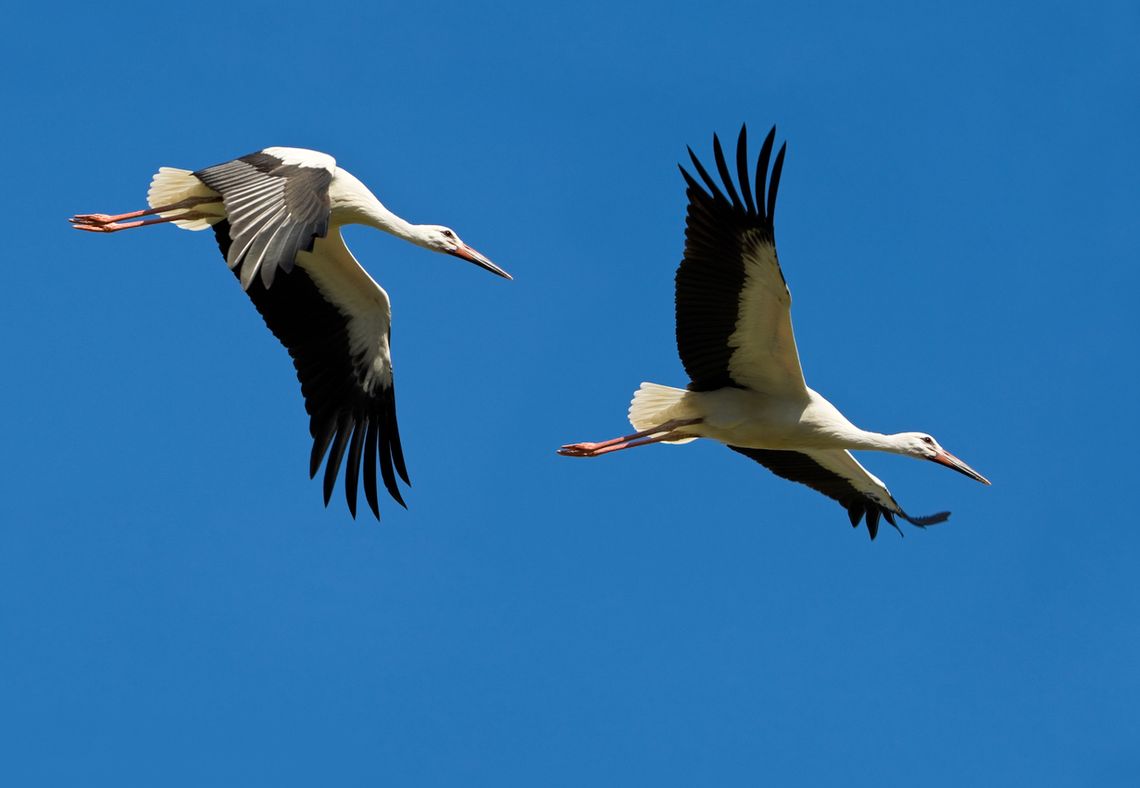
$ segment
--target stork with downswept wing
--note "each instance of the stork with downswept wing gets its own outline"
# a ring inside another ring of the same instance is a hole
[[[349,510],[355,517],[358,486],[361,478],[369,508],[378,519],[377,471],[391,497],[404,506],[397,478],[409,483],[397,425],[390,345],[391,305],[388,294],[362,268],[343,241],[339,228],[350,223],[372,226],[427,249],[453,255],[510,280],[510,275],[458,238],[454,231],[443,226],[411,224],[390,211],[358,180],[326,154],[298,148],[273,147],[194,172],[164,166],[153,178],[148,195],[149,208],[119,215],[80,214],[70,220],[76,229],[104,233],[170,222],[190,231],[212,228],[223,257],[271,331],[291,354],[301,386],[313,440],[309,474],[314,477],[324,463],[323,497],[327,506],[345,457],[344,489]]]

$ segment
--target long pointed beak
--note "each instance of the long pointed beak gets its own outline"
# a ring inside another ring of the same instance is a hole
[[[986,485],[991,485],[990,481],[959,459],[945,450],[941,450],[938,454],[931,458],[931,460],[961,473],[973,479]]]
[[[460,245],[452,254],[475,264],[497,275],[510,280],[514,279],[511,275],[496,265],[483,255],[471,247],[461,243]]]

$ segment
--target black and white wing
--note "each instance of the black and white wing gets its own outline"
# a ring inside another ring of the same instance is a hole
[[[943,522],[950,516],[948,511],[925,517],[910,517],[903,511],[881,480],[870,473],[846,450],[836,449],[802,451],[770,450],[728,446],[733,450],[761,464],[780,477],[803,484],[839,502],[847,511],[853,527],[857,527],[864,517],[872,540],[877,536],[880,517],[896,528],[895,515],[916,526],[923,527]]]
[[[768,168],[775,136],[774,126],[762,145],[755,172],[755,200],[751,184],[746,143],[746,128],[741,127],[735,163],[741,192],[737,191],[718,138],[714,134],[714,155],[724,191],[689,149],[690,156],[701,183],[680,167],[687,184],[688,207],[684,258],[676,273],[676,337],[681,360],[691,380],[689,388],[698,392],[740,386],[781,396],[803,396],[806,389],[790,320],[791,299],[775,251],[773,216],[786,145],[778,151],[768,179]]]
[[[326,154],[302,149],[274,147],[194,172],[194,176],[211,189],[221,194],[228,221],[231,244],[225,254],[228,266],[238,273],[243,289],[248,290],[258,272],[265,288],[272,287],[278,268],[291,272],[298,252],[312,250],[315,238],[327,235],[330,210],[329,186],[336,170],[335,160]]]
[[[377,470],[392,498],[404,505],[395,474],[409,484],[397,424],[389,342],[391,314],[388,294],[362,269],[345,245],[337,230],[298,253],[293,271],[277,277],[270,288],[262,279],[250,280],[246,292],[270,329],[290,353],[300,382],[313,440],[309,475],[314,478],[326,456],[323,491],[326,506],[329,502],[342,461],[347,456],[344,484],[347,506],[355,517],[358,485],[361,475],[367,502],[378,520]],[[227,259],[233,244],[229,223],[223,220],[213,227],[221,252]]]

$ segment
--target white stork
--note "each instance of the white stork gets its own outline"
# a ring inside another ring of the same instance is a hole
[[[629,408],[629,420],[637,432],[603,442],[566,444],[558,452],[565,456],[594,457],[624,449],[656,443],[686,443],[701,437],[717,440],[784,478],[804,484],[837,501],[846,509],[855,528],[865,516],[870,538],[875,539],[881,517],[897,529],[896,516],[922,528],[948,519],[948,511],[925,517],[908,517],[882,482],[854,459],[849,450],[877,450],[935,461],[988,485],[989,481],[941,447],[931,435],[913,432],[886,435],[854,427],[833,405],[805,384],[791,325],[791,297],[778,262],[774,240],[773,213],[787,143],[780,148],[767,178],[775,134],[774,126],[763,143],[756,166],[756,200],[751,190],[745,130],[742,126],[735,155],[740,190],[738,194],[718,138],[714,135],[714,154],[724,191],[689,149],[689,155],[703,185],[681,167],[687,187],[686,249],[676,275],[676,335],[680,358],[691,380],[686,390],[642,382]]]
[[[273,147],[195,172],[163,166],[152,179],[148,194],[149,209],[117,215],[83,214],[70,219],[76,229],[104,233],[169,222],[189,231],[213,227],[221,253],[266,323],[292,356],[309,416],[313,441],[309,476],[315,476],[326,456],[323,496],[327,507],[347,449],[344,489],[350,513],[355,517],[358,484],[363,466],[364,494],[378,520],[377,467],[391,497],[405,506],[395,475],[410,485],[397,427],[390,346],[391,310],[389,296],[358,263],[341,238],[340,226],[364,223],[431,250],[455,255],[509,280],[511,276],[459,239],[450,228],[411,224],[388,210],[362,183],[325,154],[305,149]]]

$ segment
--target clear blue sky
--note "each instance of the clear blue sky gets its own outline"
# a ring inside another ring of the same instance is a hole
[[[0,480],[0,783],[16,786],[1122,785],[1140,781],[1140,544],[1135,491],[1140,189],[1140,12],[1135,3],[894,4],[752,3],[663,5],[400,4],[119,5],[107,13],[29,4],[10,21],[3,60],[6,246],[2,300],[4,447]],[[995,482],[989,489],[931,464],[875,454],[862,457],[913,513],[952,509],[948,525],[868,540],[833,502],[780,479],[716,444],[656,447],[588,462],[555,456],[559,443],[620,434],[629,397],[641,380],[685,384],[673,341],[672,276],[682,250],[683,186],[676,167],[689,144],[707,159],[714,130],[730,138],[745,120],[758,136],[775,122],[789,143],[776,224],[781,258],[796,301],[793,316],[808,382],[870,430],[926,430]],[[409,511],[383,500],[383,523],[349,519],[339,495],[328,511],[307,474],[308,427],[291,365],[225,269],[209,237],[165,227],[101,238],[68,230],[71,213],[139,208],[158,166],[202,167],[273,144],[324,149],[409,220],[447,224],[517,277],[512,284],[364,228],[349,229],[348,244],[394,298],[396,382],[410,475]]]

